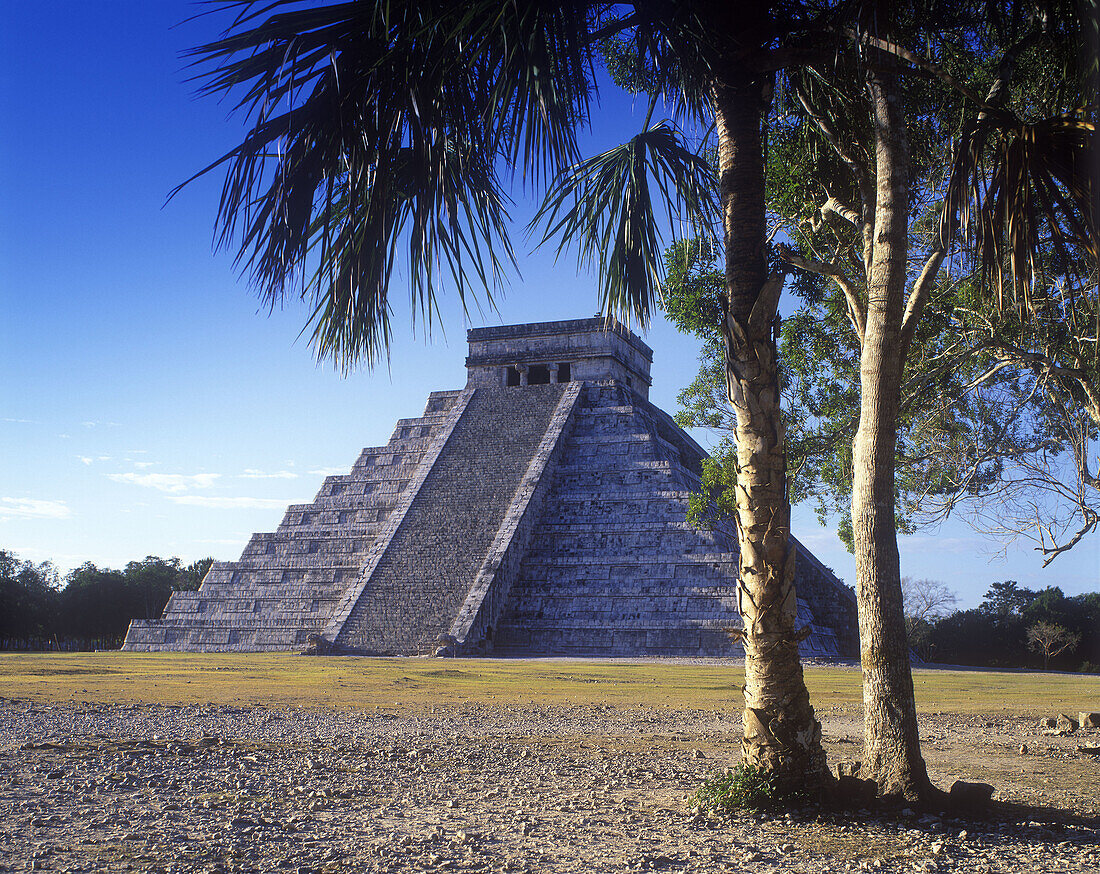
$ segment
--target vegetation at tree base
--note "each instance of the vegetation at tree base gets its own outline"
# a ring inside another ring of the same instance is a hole
[[[921,659],[933,663],[998,668],[1048,667],[1059,670],[1100,673],[1100,592],[1067,597],[1058,586],[1032,591],[1010,580],[992,584],[979,607],[931,618],[909,615],[910,645]],[[1032,643],[1033,638],[1042,641],[1037,650]]]
[[[750,765],[739,764],[735,768],[710,776],[696,790],[689,801],[690,808],[700,813],[711,813],[728,816],[743,810],[768,810],[791,800],[790,796],[780,795],[774,775]]]
[[[61,578],[49,562],[38,564],[20,560],[10,551],[0,549],[0,649],[55,649],[78,650],[113,648],[120,647],[131,619],[157,619],[173,591],[196,590],[214,559],[207,558],[183,567],[178,558],[164,559],[154,556],[128,563],[123,570],[100,568],[87,562]]]

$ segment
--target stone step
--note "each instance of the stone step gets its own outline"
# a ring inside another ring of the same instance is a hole
[[[364,585],[364,589],[334,640],[338,647],[362,652],[403,654],[431,651],[440,635],[447,631],[465,600],[519,484],[547,428],[565,387],[561,385],[540,385],[512,391],[475,390],[441,454],[409,506],[407,513]]]

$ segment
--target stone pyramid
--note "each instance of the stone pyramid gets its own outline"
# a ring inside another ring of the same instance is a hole
[[[701,531],[685,523],[689,494],[698,488],[703,450],[663,412],[648,402],[652,351],[622,326],[589,319],[470,330],[467,386],[461,391],[432,392],[420,418],[399,420],[388,445],[364,449],[348,475],[327,477],[312,504],[290,506],[276,532],[254,535],[237,562],[213,564],[198,591],[174,593],[160,620],[132,622],[124,650],[238,651],[301,650],[370,654],[633,655],[739,655],[724,629],[741,625],[736,609],[737,542],[731,530]],[[855,656],[858,645],[854,594],[798,543],[799,622],[812,630],[801,646],[806,655]]]

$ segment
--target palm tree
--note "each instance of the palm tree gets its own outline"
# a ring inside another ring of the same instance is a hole
[[[236,248],[238,262],[269,305],[296,293],[312,305],[312,342],[317,353],[344,368],[385,357],[390,336],[390,280],[399,259],[410,281],[412,313],[432,324],[435,295],[446,282],[464,302],[484,288],[489,296],[515,261],[508,233],[506,182],[517,172],[527,184],[547,188],[538,223],[599,268],[601,305],[606,316],[646,325],[662,273],[657,200],[701,228],[719,210],[727,280],[722,330],[730,399],[738,414],[739,601],[746,659],[743,759],[776,775],[780,789],[816,789],[828,779],[819,733],[800,667],[774,328],[783,275],[769,272],[766,256],[762,128],[777,70],[793,57],[791,45],[815,27],[815,4],[790,2],[735,4],[713,0],[631,3],[366,2],[307,8],[289,0],[261,3],[241,0],[220,5],[234,17],[222,38],[193,50],[205,94],[233,94],[252,125],[243,142],[199,173],[224,168],[225,178],[217,220],[220,245]],[[651,82],[650,115],[638,136],[598,157],[581,160],[576,140],[594,101],[601,41],[625,39]],[[669,122],[649,123],[659,94],[678,118],[714,125],[717,142],[718,186],[707,163]]]

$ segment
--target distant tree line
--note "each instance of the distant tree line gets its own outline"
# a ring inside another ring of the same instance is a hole
[[[1058,586],[1033,591],[1012,580],[992,584],[979,607],[961,611],[949,611],[955,600],[954,595],[941,583],[925,580],[905,580],[906,610],[910,645],[920,658],[935,663],[990,667],[1037,667],[1061,670],[1100,673],[1100,591],[1067,597]]]
[[[123,570],[97,567],[89,561],[62,577],[50,562],[36,563],[21,560],[12,552],[0,549],[0,649],[45,650],[49,649],[82,650],[116,648],[121,645],[130,621],[135,618],[152,619],[159,617],[173,591],[196,590],[214,559],[208,558],[183,566],[179,558],[166,559],[154,556],[128,563]]]

